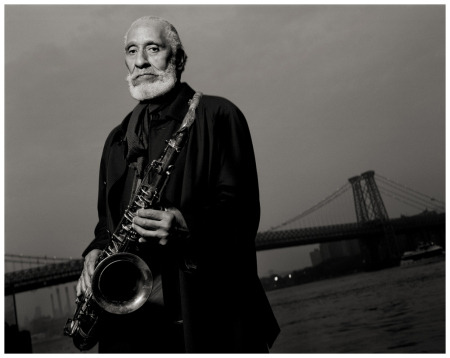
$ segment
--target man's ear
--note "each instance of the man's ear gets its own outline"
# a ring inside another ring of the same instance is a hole
[[[175,60],[176,68],[179,71],[183,71],[184,69],[187,58],[187,56],[184,50],[182,49],[178,49]]]

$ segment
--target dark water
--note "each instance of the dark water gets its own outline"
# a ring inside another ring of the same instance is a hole
[[[368,273],[361,273],[268,292],[268,296],[280,325],[282,331],[270,353],[445,353],[445,260],[435,262],[422,263],[404,267],[399,267]]]
[[[445,261],[389,269],[368,273],[361,273],[334,279],[320,281],[268,292],[268,296],[282,330],[270,353],[445,353]],[[70,339],[61,335],[66,317],[55,322],[54,335],[33,332],[33,353],[77,353]],[[91,352],[96,352],[96,346]]]

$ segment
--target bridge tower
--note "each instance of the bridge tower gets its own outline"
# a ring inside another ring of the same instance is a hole
[[[399,257],[395,235],[393,228],[390,222],[388,214],[374,178],[374,171],[367,171],[358,176],[350,178],[349,181],[352,185],[357,222],[363,225],[381,225],[384,233],[384,237],[369,239],[370,241],[361,242],[361,247],[366,263],[370,266],[382,266],[389,265],[397,261]]]
[[[348,179],[352,186],[354,202],[356,215],[358,223],[363,223],[369,221],[368,213],[361,182],[362,178],[361,176],[356,176]]]

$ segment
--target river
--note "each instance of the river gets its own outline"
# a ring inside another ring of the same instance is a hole
[[[282,329],[270,353],[445,353],[445,261],[438,262],[386,269],[379,271],[354,274],[271,291],[267,294]],[[54,321],[53,335],[40,338],[33,331],[33,353],[64,353],[77,352],[70,339],[61,335],[62,328],[69,313]],[[49,294],[46,290],[42,296],[48,300]],[[31,292],[37,301],[39,292]]]
[[[425,263],[418,263],[405,267],[398,267],[372,272],[360,273],[286,288],[268,292],[268,296],[281,328],[281,332],[272,348],[270,353],[445,353],[445,260]]]

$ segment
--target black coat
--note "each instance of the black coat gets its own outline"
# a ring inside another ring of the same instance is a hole
[[[185,344],[187,352],[211,352],[215,353],[248,351],[249,342],[261,340],[270,347],[278,334],[279,328],[257,275],[256,253],[254,241],[258,229],[260,213],[258,182],[253,147],[247,123],[239,109],[226,99],[204,95],[197,109],[197,117],[190,131],[189,141],[181,153],[165,192],[164,200],[178,208],[184,216],[191,235],[181,242],[175,240],[164,247],[163,265],[167,266],[167,273],[177,271],[176,278],[172,273],[171,280],[176,282],[181,300],[181,317],[184,323]],[[125,136],[129,116],[109,134],[104,147],[100,169],[98,206],[99,220],[95,230],[95,238],[83,255],[95,248],[104,248],[109,239],[108,231],[113,232],[118,219],[113,213],[121,197],[122,186],[127,166],[125,159],[127,147]],[[188,101],[195,93],[188,85],[182,83],[180,93],[171,105],[160,114],[181,123],[188,108]],[[174,299],[165,289],[164,294],[166,303]]]

